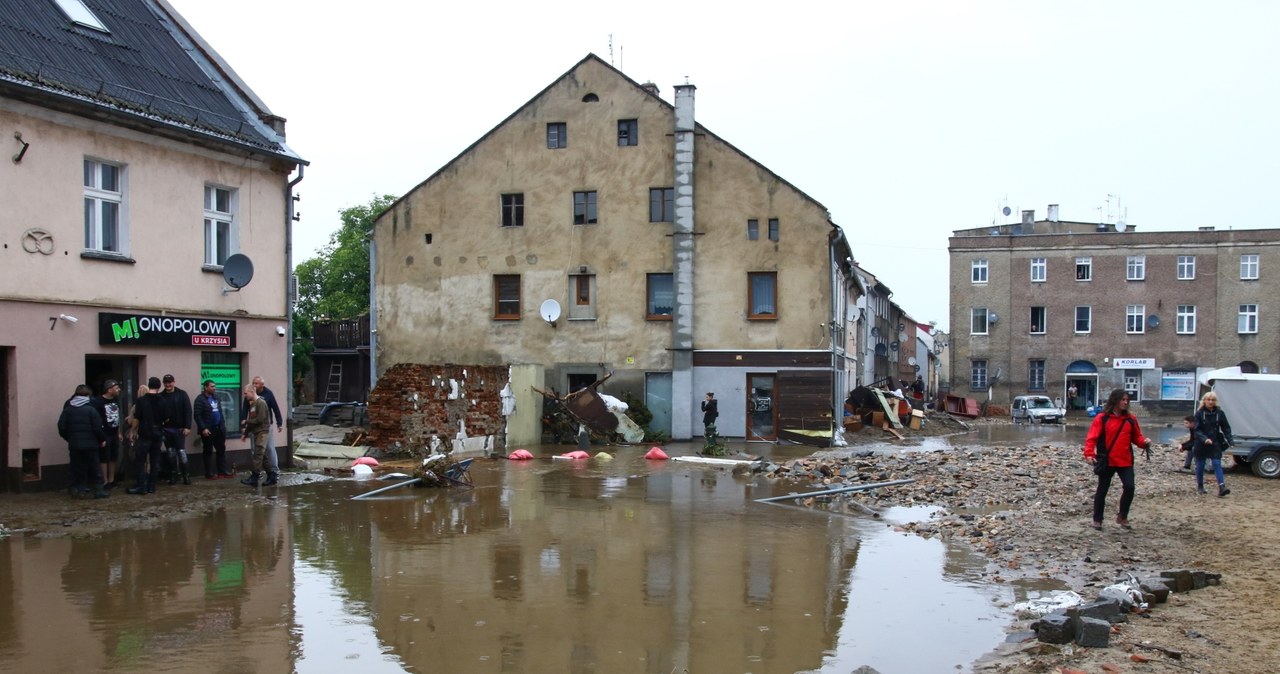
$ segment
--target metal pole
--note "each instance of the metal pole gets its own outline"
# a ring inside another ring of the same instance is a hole
[[[814,496],[837,494],[841,493],[867,490],[881,487],[901,485],[914,482],[914,479],[905,479],[893,481],[833,489],[822,491],[798,494],[794,494],[758,499],[754,500],[761,503],[792,499],[799,499]]]
[[[351,500],[356,500],[361,499],[404,487],[422,482],[422,478],[414,478],[400,483],[377,489],[373,491],[352,497]]]

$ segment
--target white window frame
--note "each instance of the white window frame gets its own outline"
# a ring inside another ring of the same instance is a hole
[[[971,282],[974,284],[984,284],[988,283],[989,277],[989,263],[988,259],[973,259],[971,265]]]
[[[105,33],[109,33],[109,31],[96,14],[85,5],[82,0],[55,0],[59,7],[73,23]]]
[[[1030,306],[1029,324],[1029,334],[1036,335],[1042,335],[1047,333],[1047,306]],[[1038,308],[1040,310],[1042,322],[1040,326],[1040,330],[1036,330],[1035,319],[1035,313]]]
[[[1073,329],[1075,334],[1091,334],[1092,314],[1091,305],[1077,305],[1073,315]],[[1084,330],[1080,330],[1081,310],[1085,313],[1084,319],[1086,326]]]
[[[127,256],[127,248],[126,171],[123,164],[85,157],[83,163],[83,177],[85,182],[83,196],[85,204],[84,247],[86,251]],[[114,225],[115,249],[104,247],[104,213],[108,211],[108,206],[115,206],[115,221]],[[115,190],[103,187],[102,169],[105,165],[115,169]]]
[[[1078,282],[1088,282],[1092,280],[1092,257],[1077,257],[1075,263],[1076,270],[1074,279]],[[1085,273],[1081,275],[1082,270]]]
[[[236,215],[238,196],[238,190],[220,185],[205,184],[203,196],[203,215],[204,267],[221,270],[226,258],[238,251],[238,231]],[[226,231],[226,249],[221,261],[218,260],[217,239],[218,230],[224,227]],[[219,209],[218,192],[225,193],[225,211]]]
[[[971,307],[970,335],[988,335],[990,329],[989,310],[985,307]],[[981,329],[978,331],[978,321],[981,320]]]
[[[1126,306],[1126,334],[1143,334],[1145,331],[1145,320],[1146,318],[1145,305],[1139,305],[1131,304]]]
[[[1032,258],[1030,262],[1030,281],[1034,283],[1042,283],[1047,281],[1047,258]]]
[[[1145,256],[1140,255],[1136,256],[1128,256],[1126,263],[1126,281],[1140,281],[1145,280]]]
[[[1137,374],[1130,374],[1131,371],[1126,371],[1124,375],[1124,389],[1131,401],[1135,402],[1139,401],[1141,385],[1141,377]]]
[[[1244,254],[1240,256],[1240,280],[1257,280],[1259,277],[1259,256],[1255,254]]]
[[[1196,333],[1196,309],[1195,305],[1178,305],[1176,311],[1176,317],[1175,330],[1176,334],[1193,335]]]
[[[1195,274],[1196,258],[1192,254],[1191,256],[1177,256],[1177,280],[1195,280]]]
[[[1238,334],[1254,334],[1258,333],[1259,312],[1257,304],[1239,304],[1238,323]]]
[[[975,359],[971,361],[971,390],[986,390],[988,387],[988,361],[985,359]]]

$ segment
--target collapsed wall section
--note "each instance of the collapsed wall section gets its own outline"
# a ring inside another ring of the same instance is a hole
[[[501,393],[509,378],[508,366],[440,365],[401,363],[392,366],[382,374],[368,398],[369,437],[367,441],[371,446],[393,454],[401,452],[423,455],[430,454],[434,438],[438,438],[441,450],[482,453],[505,447],[505,418],[503,414]]]

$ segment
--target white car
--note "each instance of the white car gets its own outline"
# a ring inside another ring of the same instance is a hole
[[[1015,423],[1027,421],[1035,423],[1051,422],[1055,423],[1063,421],[1065,417],[1065,409],[1056,406],[1049,397],[1041,395],[1025,395],[1014,398],[1011,407],[1011,416]]]

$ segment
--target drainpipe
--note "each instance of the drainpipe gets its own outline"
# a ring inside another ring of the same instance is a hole
[[[369,374],[370,380],[370,392],[376,387],[378,379],[377,374],[377,355],[378,351],[377,338],[378,333],[377,326],[378,314],[377,310],[375,278],[376,274],[376,238],[375,233],[371,232],[368,239],[369,243],[369,321],[370,325],[369,338],[370,370]]]
[[[694,346],[694,272],[695,266],[694,171],[695,149],[694,84],[675,85],[674,167],[673,270],[674,303],[672,321],[672,438],[689,439],[693,437],[694,402],[701,397],[694,395],[692,380],[692,358]]]
[[[293,188],[304,179],[305,164],[299,163],[297,167],[297,177],[287,183],[285,192],[286,204],[286,213],[285,230],[286,234],[285,303],[287,326],[285,349],[286,375],[286,414],[289,422],[286,426],[286,466],[293,468],[293,427],[291,415],[295,403],[294,394],[293,342],[294,338],[293,313],[296,289],[293,270],[292,224],[297,216],[295,215]]]

